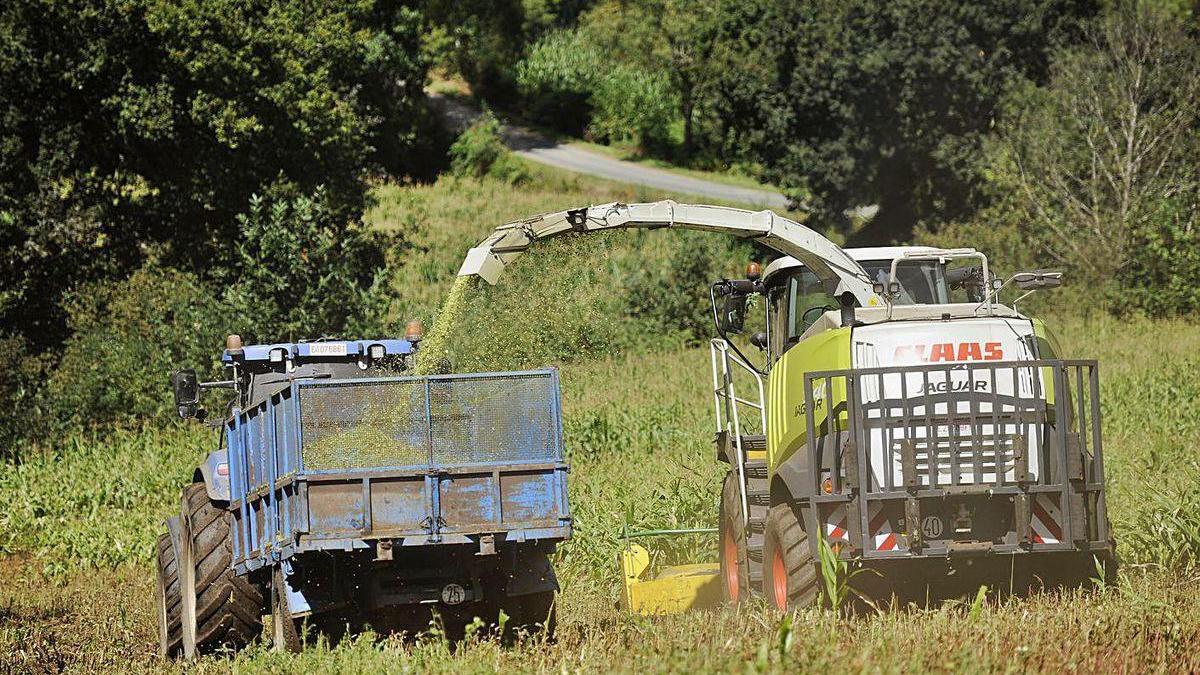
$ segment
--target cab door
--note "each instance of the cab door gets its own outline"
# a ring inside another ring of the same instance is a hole
[[[825,309],[837,308],[837,304],[814,273],[802,267],[790,273],[782,284],[776,298],[776,313],[778,330],[773,333],[777,341],[777,356],[769,376],[770,403],[769,408],[768,459],[773,468],[792,454],[806,441],[806,421],[804,376],[807,372],[848,368],[850,359],[849,340],[850,328],[841,328],[825,331],[804,339],[800,338],[822,315]],[[817,401],[815,413],[819,422],[822,418],[827,396]]]

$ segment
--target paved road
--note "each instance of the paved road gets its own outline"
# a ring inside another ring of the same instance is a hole
[[[752,207],[785,210],[789,207],[789,199],[778,192],[729,185],[644,166],[559,143],[553,139],[521,127],[506,125],[504,132],[505,143],[517,154],[530,160],[562,169],[628,183],[643,185],[677,195],[692,195],[744,204]],[[480,112],[459,100],[432,93],[430,97],[442,113],[453,130],[460,131],[468,126]]]

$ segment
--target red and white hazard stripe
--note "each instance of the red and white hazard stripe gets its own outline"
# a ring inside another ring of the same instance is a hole
[[[872,504],[869,515],[869,530],[871,534],[875,551],[892,551],[905,549],[906,545],[902,537],[893,532],[889,520],[883,510],[882,505],[876,502]],[[827,539],[831,542],[839,541],[848,542],[847,521],[847,510],[845,504],[841,504],[831,512],[825,523],[825,532]]]
[[[1032,539],[1035,544],[1056,544],[1062,541],[1062,532],[1059,522],[1061,514],[1053,499],[1043,494],[1038,494],[1032,503],[1031,526],[1033,533]]]

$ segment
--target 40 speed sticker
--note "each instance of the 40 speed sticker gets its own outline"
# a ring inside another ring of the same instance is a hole
[[[944,530],[944,525],[943,521],[939,516],[927,516],[922,519],[921,528],[924,538],[929,539],[936,539],[940,538]]]

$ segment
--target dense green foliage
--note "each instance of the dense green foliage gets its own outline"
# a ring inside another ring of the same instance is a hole
[[[427,65],[420,47],[425,17],[411,6],[380,0],[329,3],[204,0],[165,3],[148,0],[15,0],[0,7],[0,246],[0,335],[27,355],[18,370],[45,372],[66,348],[73,371],[50,378],[74,382],[85,375],[75,367],[104,359],[97,349],[120,338],[155,338],[149,345],[118,345],[106,351],[125,354],[123,384],[147,376],[160,383],[167,358],[144,362],[136,373],[128,369],[146,353],[179,355],[175,346],[195,339],[162,310],[197,301],[207,294],[229,303],[210,315],[224,320],[204,322],[206,335],[241,316],[247,333],[273,337],[280,331],[298,337],[369,325],[386,310],[363,301],[383,263],[383,247],[357,229],[371,176],[425,176],[438,166],[423,90]],[[75,409],[80,420],[107,416],[136,394],[83,388],[95,403]],[[122,282],[149,261],[165,273],[158,290],[140,300],[167,300],[109,311],[125,290],[140,293],[157,271]],[[23,401],[36,398],[37,376],[0,383],[1,399]],[[0,441],[21,426],[4,411]],[[115,326],[111,315],[142,312],[129,326]]]
[[[404,249],[404,241],[371,230],[358,221],[342,222],[325,189],[319,187],[311,197],[270,201],[256,196],[251,198],[248,211],[237,216],[236,258],[220,279],[223,310],[233,316],[245,340],[255,342],[377,333],[384,325],[388,310],[386,257],[400,255]]]
[[[645,105],[633,105],[651,95],[667,107],[657,128],[680,127],[680,154],[702,162],[761,166],[763,176],[788,189],[823,225],[849,228],[841,212],[858,204],[880,204],[880,215],[859,238],[881,241],[905,238],[917,222],[944,222],[974,209],[979,147],[994,121],[1004,92],[1016,82],[1045,80],[1050,55],[1058,45],[1078,41],[1081,23],[1097,11],[1095,4],[1065,0],[1032,0],[977,3],[883,2],[696,2],[689,0],[641,0],[600,3],[582,16],[576,29],[552,34],[536,45],[517,71],[522,90],[535,113],[570,111],[555,118],[578,127],[582,115],[595,128],[614,95],[631,101],[612,115],[632,127],[634,112],[646,113]],[[653,149],[655,139],[596,133],[599,139],[640,142]],[[629,82],[604,88],[609,79]],[[644,78],[655,90],[637,86]],[[623,70],[637,75],[620,78]]]
[[[223,313],[217,301],[189,275],[149,264],[117,284],[94,282],[77,289],[67,303],[72,334],[63,347],[62,356],[49,377],[45,390],[38,393],[43,415],[25,417],[27,423],[50,429],[112,421],[135,422],[170,412],[171,396],[167,375],[182,366],[191,366],[208,375],[216,374],[217,347],[236,324],[233,316]]]
[[[502,137],[500,123],[490,111],[486,111],[471,126],[462,133],[450,148],[451,170],[456,176],[479,178],[489,176],[514,184],[527,180],[529,176],[524,164],[507,148]]]
[[[168,415],[171,408],[167,375],[180,367],[194,367],[209,377],[221,375],[216,359],[227,334],[239,333],[247,343],[312,337],[315,329],[330,335],[379,334],[386,323],[389,299],[386,258],[403,252],[403,242],[397,237],[341,225],[326,203],[323,189],[313,196],[273,202],[255,196],[247,213],[239,215],[236,257],[229,268],[220,270],[219,284],[206,285],[195,275],[150,262],[120,282],[92,282],[71,293],[65,302],[71,332],[43,390],[35,394],[39,414],[25,416],[30,431],[109,422],[135,422],[157,415]]]
[[[425,46],[435,65],[443,70],[462,74],[475,93],[497,103],[510,103],[515,92],[514,69],[527,47],[551,29],[572,24],[591,0],[480,0],[472,2],[458,2],[454,0],[422,0],[421,6],[432,28],[425,37]]]
[[[559,31],[548,36],[533,47],[528,57],[518,65],[517,84],[522,95],[529,103],[534,120],[569,133],[585,133],[588,137],[605,142],[628,142],[647,147],[661,147],[667,142],[675,106],[674,97],[669,81],[642,68],[613,61],[587,31]]]
[[[1086,46],[1058,53],[1052,65],[1050,82],[1044,88],[1023,87],[1012,90],[995,135],[985,143],[984,172],[988,206],[961,225],[930,234],[927,239],[979,246],[1013,266],[1053,263],[1068,269],[1082,287],[1091,288],[1091,303],[1107,301],[1118,311],[1138,310],[1158,315],[1194,313],[1200,299],[1200,175],[1195,161],[1200,152],[1200,43],[1164,14],[1143,8],[1122,7],[1087,32]]]
[[[917,0],[890,2],[867,0],[858,2],[824,2],[777,6],[766,2],[754,20],[773,29],[762,35],[762,44],[738,54],[743,62],[765,47],[779,68],[760,80],[742,77],[738,68],[724,71],[748,82],[737,87],[741,96],[713,110],[721,128],[746,139],[747,147],[780,184],[806,190],[820,219],[838,224],[842,210],[858,204],[880,204],[880,213],[859,237],[869,241],[903,240],[915,222],[939,222],[971,211],[971,192],[979,144],[992,122],[1005,87],[1024,78],[1043,79],[1053,47],[1078,29],[1079,22],[1095,10],[1086,2],[1039,1],[946,3]]]
[[[423,86],[426,66],[417,47],[423,18],[414,10],[372,0],[336,4],[229,2],[214,0],[162,3],[139,0],[84,0],[72,3],[18,0],[0,8],[0,113],[4,120],[0,134],[0,321],[41,347],[65,338],[65,314],[58,304],[61,293],[81,282],[122,276],[138,266],[152,249],[175,265],[211,272],[234,254],[235,215],[245,210],[251,194],[295,196],[325,184],[330,207],[345,221],[363,209],[366,176],[384,171],[397,175],[425,171],[423,151],[430,139],[418,134],[425,125]]]

